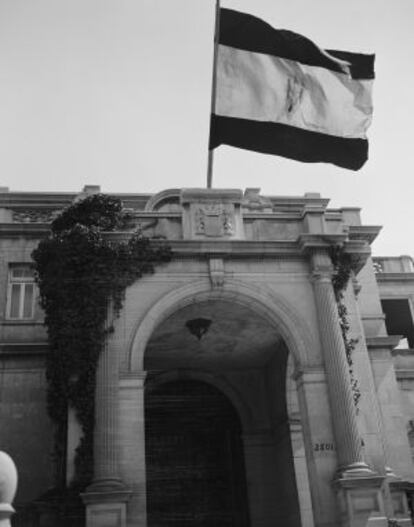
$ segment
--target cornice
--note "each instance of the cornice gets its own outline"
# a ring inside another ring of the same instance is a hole
[[[15,356],[21,357],[30,356],[35,356],[42,355],[46,354],[49,349],[49,342],[20,342],[18,343],[0,343],[0,357]]]
[[[76,193],[54,193],[32,192],[9,192],[7,193],[0,193],[0,207],[9,208],[25,208],[29,207],[42,208],[46,207],[51,208],[62,208],[70,204],[78,194]]]
[[[375,274],[375,275],[377,282],[399,281],[406,282],[414,281],[414,273],[412,272],[379,272]]]
[[[302,214],[295,212],[247,212],[243,210],[242,216],[244,220],[249,220],[247,221],[256,220],[282,220],[287,221],[298,222],[298,223],[302,221]]]
[[[0,192],[0,207],[12,208],[19,207],[40,207],[47,206],[53,208],[62,208],[73,202],[75,198],[83,194],[83,192],[24,192],[12,192]],[[143,205],[150,199],[153,194],[147,193],[105,193],[103,194],[119,198],[125,203],[134,203]]]
[[[395,348],[392,352],[393,356],[414,356],[414,349],[410,348]]]
[[[367,242],[370,246],[383,228],[380,226],[366,226],[349,226],[349,238],[352,240],[361,240]]]
[[[189,257],[212,256],[225,258],[229,256],[233,258],[256,258],[292,256],[299,258],[303,256],[300,249],[295,241],[270,241],[222,240],[169,240],[168,243],[172,250],[174,255],[184,257]]]
[[[311,252],[320,249],[328,249],[332,246],[339,245],[343,245],[347,239],[348,235],[345,233],[336,234],[320,233],[316,234],[310,233],[301,233],[298,238],[298,242],[300,249],[304,252]]]
[[[281,207],[281,208],[295,210],[301,213],[305,205],[320,207],[326,210],[330,200],[326,198],[305,196],[301,197],[301,196],[292,197],[286,196],[267,196],[266,194],[265,198],[269,200],[274,208]]]
[[[385,336],[369,337],[365,338],[368,349],[374,351],[378,349],[388,349],[391,351],[396,347],[401,340],[402,336],[398,335],[392,335],[390,336]]]
[[[413,380],[414,378],[414,369],[402,369],[400,370],[396,368],[395,371],[396,376],[397,380]]]
[[[29,238],[42,238],[48,235],[50,231],[50,223],[0,223],[0,238],[15,237],[21,237],[23,236]]]
[[[150,218],[148,219],[157,218],[167,218],[165,219],[171,218],[175,219],[177,218],[181,219],[182,217],[182,212],[160,211],[133,211],[130,213],[134,218],[138,219],[142,218],[145,219]]]
[[[241,190],[237,189],[223,189],[201,188],[182,188],[180,194],[180,204],[185,205],[191,203],[198,203],[205,200],[210,201],[215,201],[241,204],[243,199],[243,194]]]

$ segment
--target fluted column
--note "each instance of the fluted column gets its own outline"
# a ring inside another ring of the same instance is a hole
[[[122,481],[119,472],[118,445],[117,440],[119,405],[118,357],[105,340],[104,347],[99,357],[96,379],[95,400],[94,458],[94,478],[92,483],[81,497],[86,505],[86,527],[126,527],[126,504],[131,494]],[[108,312],[112,312],[111,308]]]
[[[106,341],[104,347],[100,355],[97,370],[95,401],[95,422],[94,445],[94,478],[92,486],[95,489],[104,487],[106,488],[123,487],[119,474],[117,441],[116,440],[116,435],[118,428],[118,408],[119,404],[118,399],[118,363],[116,353],[112,353]]]
[[[355,408],[350,381],[349,371],[336,302],[331,278],[333,269],[329,256],[325,251],[317,251],[312,254],[313,275],[313,283],[319,326],[319,330],[325,365],[333,424],[339,465],[338,472],[344,475],[368,474],[372,473],[363,460],[361,438],[358,431]]]

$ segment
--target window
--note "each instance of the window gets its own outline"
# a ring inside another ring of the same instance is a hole
[[[7,307],[7,318],[19,320],[30,319],[34,318],[35,292],[34,269],[29,265],[14,265],[10,267],[9,274],[9,281]]]
[[[410,305],[408,298],[381,299],[382,308],[385,315],[385,322],[388,335],[400,335],[407,340],[409,348],[414,348],[414,325]]]

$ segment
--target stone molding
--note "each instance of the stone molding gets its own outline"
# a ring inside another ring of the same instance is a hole
[[[54,219],[59,213],[61,209],[43,209],[30,208],[26,209],[14,209],[12,212],[12,221],[16,223],[51,223]]]
[[[397,335],[388,336],[366,337],[365,339],[367,346],[370,352],[372,351],[388,349],[391,352],[398,344],[402,337],[403,336]]]
[[[388,282],[392,281],[405,282],[413,282],[414,280],[414,273],[406,272],[398,272],[400,273],[395,272],[391,273],[392,272],[380,272],[375,274],[375,275],[377,282]]]
[[[180,201],[181,189],[177,188],[173,188],[171,189],[167,189],[151,196],[147,202],[145,206],[145,212],[155,211],[158,204],[168,199],[176,199],[178,204]]]
[[[209,258],[209,269],[211,284],[213,289],[218,287],[222,287],[224,284],[225,277],[224,260],[221,258]]]
[[[88,491],[81,494],[81,498],[86,505],[98,503],[100,504],[105,503],[111,503],[126,502],[130,499],[131,491],[127,490],[122,490],[100,491]]]
[[[371,245],[375,239],[376,239],[382,228],[381,226],[354,226],[350,225],[349,228],[349,235],[351,239],[356,240],[361,240]]]
[[[4,357],[11,356],[15,357],[26,356],[41,356],[46,355],[49,349],[49,342],[41,342],[37,343],[29,342],[21,342],[19,343],[0,343],[0,357]]]

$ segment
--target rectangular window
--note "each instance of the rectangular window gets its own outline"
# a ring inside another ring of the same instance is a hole
[[[9,280],[7,306],[7,318],[19,320],[30,319],[34,318],[35,298],[35,288],[34,269],[29,265],[20,264],[22,265],[12,265],[9,270]]]
[[[395,298],[391,299],[381,299],[382,308],[385,315],[385,322],[388,335],[400,335],[404,338],[407,339],[409,348],[414,348],[414,325],[409,300],[406,298]]]

